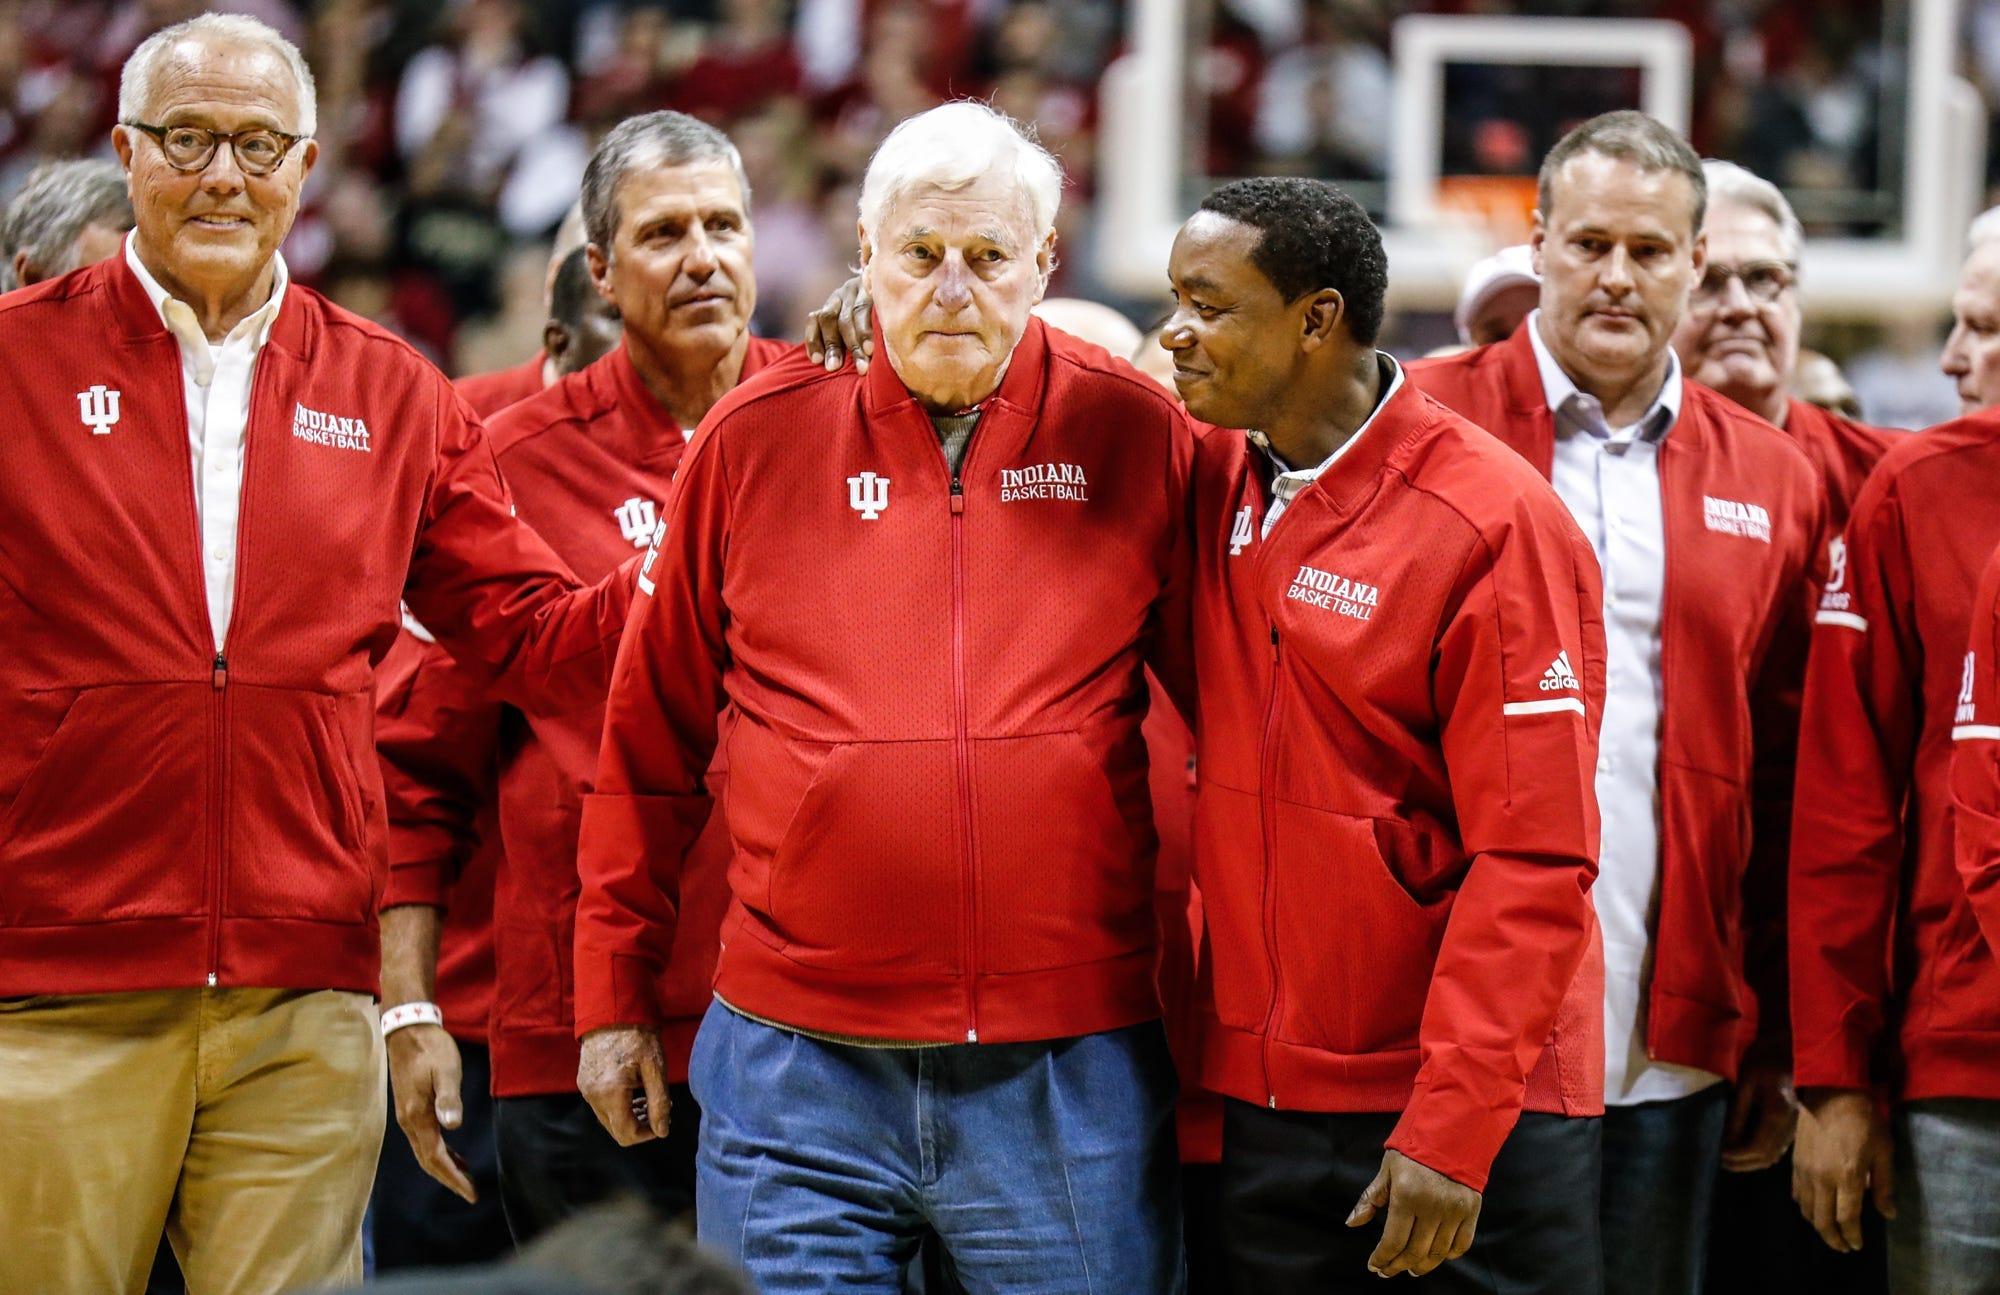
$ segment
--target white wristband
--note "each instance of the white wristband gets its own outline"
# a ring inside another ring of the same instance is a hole
[[[423,1024],[443,1026],[444,1018],[441,1008],[433,1002],[420,1001],[405,1003],[382,1011],[380,1021],[381,1032],[385,1038],[399,1029],[414,1025]]]

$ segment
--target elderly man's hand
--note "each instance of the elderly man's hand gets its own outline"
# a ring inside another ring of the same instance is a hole
[[[1348,1227],[1363,1226],[1386,1207],[1387,1218],[1381,1239],[1368,1259],[1369,1270],[1388,1278],[1403,1272],[1422,1277],[1444,1262],[1462,1257],[1472,1244],[1482,1203],[1481,1194],[1392,1150],[1386,1150],[1379,1173],[1366,1188],[1345,1222]]]
[[[1864,1195],[1871,1195],[1879,1212],[1886,1218],[1895,1217],[1892,1140],[1871,1093],[1860,1090],[1822,1090],[1805,1097],[1799,1117],[1793,1162],[1793,1194],[1803,1214],[1830,1247],[1841,1254],[1860,1250],[1863,1242],[1861,1215]]]
[[[424,1172],[469,1203],[477,1201],[477,1193],[460,1156],[445,1143],[444,1130],[458,1128],[462,1119],[461,1085],[462,1063],[457,1043],[443,1027],[420,1023],[399,1029],[388,1035],[387,1048],[396,1119]]]
[[[867,372],[874,345],[871,323],[872,302],[867,294],[860,276],[855,275],[837,288],[820,308],[809,315],[805,343],[809,357],[831,371],[838,369],[848,355],[852,355],[858,372]]]
[[[1793,1140],[1798,1108],[1791,1089],[1789,1066],[1780,1060],[1755,1061],[1746,1057],[1734,1089],[1721,1158],[1722,1167],[1731,1172],[1755,1172],[1777,1164]]]
[[[637,1026],[615,1026],[589,1032],[583,1040],[577,1080],[580,1091],[603,1126],[621,1146],[630,1146],[667,1135],[670,1109],[664,1054],[657,1031]]]

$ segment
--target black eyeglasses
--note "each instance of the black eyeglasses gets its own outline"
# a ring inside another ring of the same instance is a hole
[[[308,137],[265,128],[256,128],[228,133],[190,125],[162,126],[133,121],[123,123],[156,139],[169,165],[182,172],[200,172],[209,165],[219,145],[226,141],[230,146],[238,166],[246,175],[265,176],[276,170],[297,144]]]
[[[1726,294],[1730,279],[1736,279],[1742,283],[1746,293],[1753,302],[1768,304],[1774,302],[1796,282],[1797,266],[1780,260],[1749,261],[1740,266],[1733,267],[1714,262],[1708,264],[1703,278],[1693,291],[1692,298],[1696,303],[1711,304],[1719,300]]]

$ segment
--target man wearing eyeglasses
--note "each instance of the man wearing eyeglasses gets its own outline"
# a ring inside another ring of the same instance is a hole
[[[1783,1037],[1782,881],[1797,693],[1807,631],[1809,575],[1822,548],[1822,490],[1809,460],[1782,433],[1684,375],[1669,342],[1706,267],[1704,172],[1685,140],[1639,112],[1594,117],[1563,138],[1543,161],[1532,245],[1541,303],[1510,339],[1462,355],[1411,364],[1408,375],[1425,391],[1511,444],[1549,477],[1594,547],[1603,572],[1608,684],[1595,783],[1602,819],[1600,873],[1592,892],[1603,932],[1605,965],[1603,1169],[1600,1214],[1609,1295],[1693,1295],[1702,1288],[1712,1186],[1725,1142],[1734,1080],[1739,1108],[1768,1109],[1783,1067],[1755,1065],[1758,1029]]]
[[[361,1277],[360,1225],[384,1125],[383,1041],[374,1001],[380,948],[375,921],[386,834],[382,785],[372,747],[373,669],[398,632],[400,601],[518,705],[559,710],[605,688],[604,644],[631,601],[621,579],[584,592],[557,556],[514,516],[478,422],[440,374],[405,343],[289,280],[278,251],[315,158],[313,79],[295,48],[254,19],[206,15],[144,42],[122,71],[115,145],[128,179],[137,227],[120,255],[0,300],[0,518],[0,1034],[0,1291],[127,1291],[142,1288],[163,1226],[195,1293],[286,1290]]]
[[[1798,281],[1803,228],[1777,186],[1731,162],[1710,159],[1703,163],[1710,198],[1704,229],[1708,247],[1707,268],[1672,339],[1684,372],[1787,432],[1817,466],[1828,495],[1828,535],[1837,539],[1863,481],[1900,434],[1844,418],[1801,399],[1795,391],[1801,356],[1802,307]],[[1783,1149],[1765,1147],[1773,1156]]]

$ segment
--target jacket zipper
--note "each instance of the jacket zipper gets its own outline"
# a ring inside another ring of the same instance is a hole
[[[977,872],[974,834],[972,824],[972,787],[966,671],[963,539],[964,495],[959,470],[953,468],[950,485],[950,507],[952,546],[952,636],[955,752],[964,879],[965,963],[966,1043],[978,1043],[978,1025],[976,987],[979,963]]]
[[[241,599],[244,562],[244,536],[246,519],[242,505],[250,483],[251,428],[257,419],[260,392],[268,380],[268,338],[255,357],[239,454],[238,512],[229,621],[224,626],[221,640],[213,643],[215,651],[211,666],[211,685],[214,702],[214,788],[210,802],[214,847],[208,925],[208,963],[205,983],[212,988],[219,984],[221,921],[228,871],[228,804],[226,792],[228,769],[228,664],[225,649]],[[200,525],[199,482],[190,471],[190,483],[195,503],[197,568],[200,572],[206,542]],[[201,613],[206,620],[206,575],[201,578]]]
[[[1262,903],[1265,944],[1272,989],[1261,1039],[1261,1049],[1268,1109],[1277,1109],[1278,1101],[1272,1081],[1271,1053],[1273,1036],[1280,1013],[1282,986],[1277,951],[1275,890],[1276,852],[1274,774],[1275,732],[1277,721],[1277,695],[1280,684],[1281,642],[1274,622],[1270,626],[1271,654],[1271,676],[1260,748],[1260,820],[1264,867]]]

